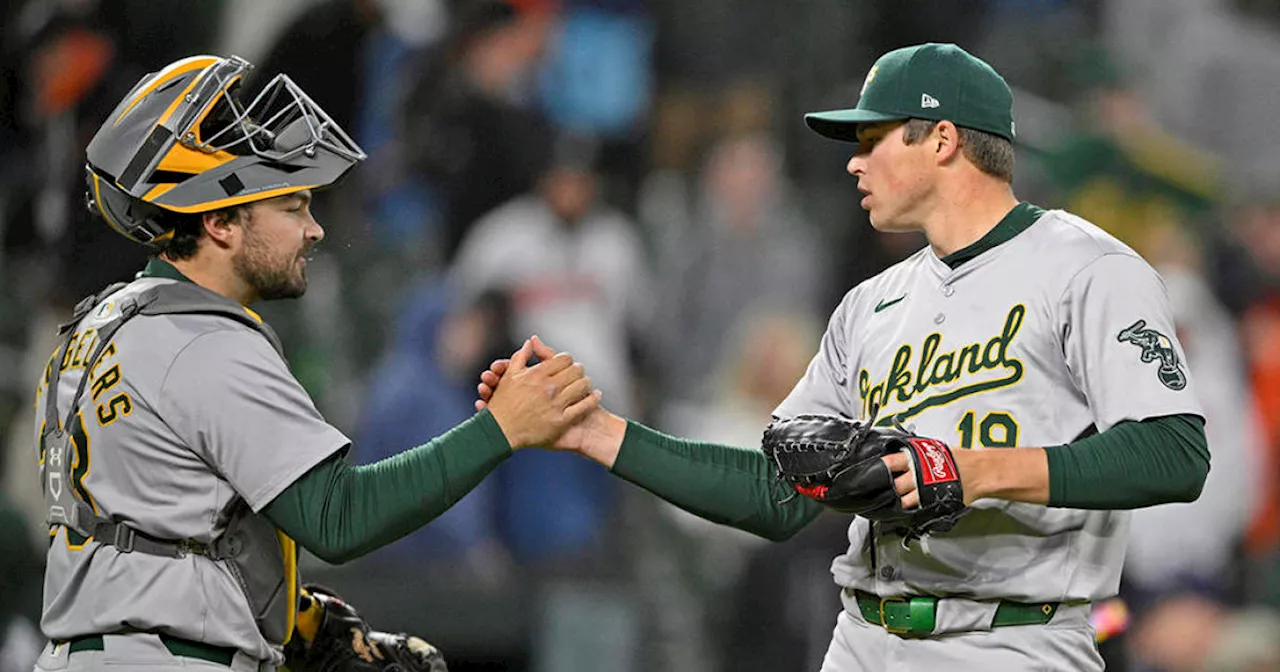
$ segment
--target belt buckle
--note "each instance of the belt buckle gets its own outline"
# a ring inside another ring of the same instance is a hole
[[[891,596],[889,597],[881,597],[879,601],[879,612],[880,624],[887,631],[893,634],[907,634],[911,632],[910,625],[905,628],[899,628],[891,627],[887,622],[885,616],[885,606],[887,603],[894,602],[908,603],[908,598],[901,596]]]
[[[114,531],[114,535],[113,544],[119,553],[131,553],[134,549],[134,543],[135,537],[132,529],[124,525],[118,523]]]

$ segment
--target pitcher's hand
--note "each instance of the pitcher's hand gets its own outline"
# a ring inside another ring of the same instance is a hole
[[[566,353],[553,354],[531,367],[527,363],[534,350],[534,341],[526,341],[507,363],[503,373],[501,389],[493,389],[487,400],[487,406],[502,430],[513,450],[531,446],[552,444],[569,428],[599,406],[600,394],[593,390],[591,379],[585,375],[584,369]]]

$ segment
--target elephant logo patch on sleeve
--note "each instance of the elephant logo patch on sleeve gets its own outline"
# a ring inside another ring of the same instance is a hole
[[[1162,384],[1175,391],[1184,389],[1187,383],[1187,377],[1182,368],[1182,364],[1170,338],[1155,330],[1146,328],[1145,320],[1140,319],[1118,333],[1117,341],[1130,343],[1141,348],[1141,362],[1159,361],[1157,375]]]

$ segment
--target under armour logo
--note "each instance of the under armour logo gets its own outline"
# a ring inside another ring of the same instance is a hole
[[[939,101],[926,93],[921,96],[921,108],[925,109],[936,108],[940,106]]]

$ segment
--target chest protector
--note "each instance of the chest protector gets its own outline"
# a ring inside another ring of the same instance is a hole
[[[72,320],[59,328],[59,336],[64,336],[45,395],[45,458],[40,470],[48,525],[62,525],[103,545],[113,546],[121,553],[137,552],[178,559],[194,553],[224,564],[242,589],[264,639],[276,644],[285,643],[292,628],[293,608],[291,596],[297,594],[295,545],[264,518],[253,514],[247,502],[237,497],[227,510],[224,532],[209,544],[190,539],[161,539],[117,521],[98,515],[72,486],[71,465],[74,448],[68,431],[96,363],[119,328],[136,315],[200,314],[220,316],[246,324],[261,334],[283,358],[280,342],[270,327],[232,300],[189,282],[163,283],[117,302],[118,314],[98,329],[99,342],[86,362],[85,369],[63,422],[57,418],[57,402],[61,363],[68,350],[77,326],[93,308],[126,286],[119,282],[77,304]]]

